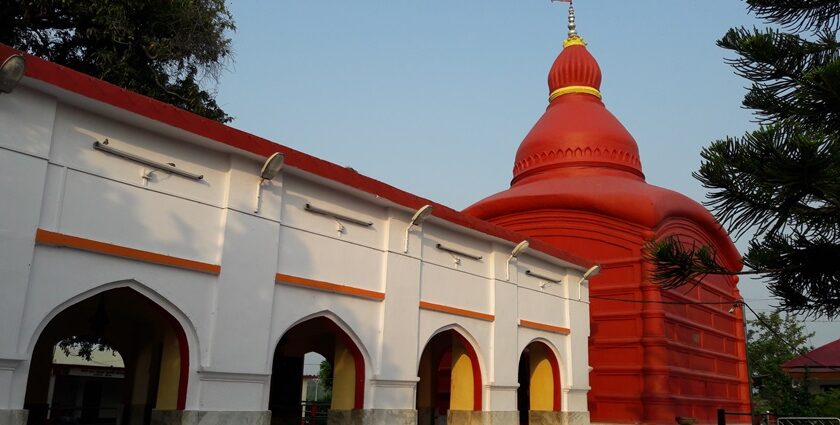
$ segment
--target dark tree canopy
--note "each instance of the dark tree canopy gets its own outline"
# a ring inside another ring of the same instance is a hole
[[[232,54],[228,32],[236,28],[223,0],[0,0],[0,42],[54,62],[221,122],[232,120],[216,103],[211,93],[200,86],[207,79],[216,80],[225,62]]]
[[[737,238],[750,235],[748,249],[744,256],[745,273],[763,277],[782,310],[816,316],[837,317],[840,313],[840,45],[837,36],[840,25],[840,4],[835,0],[747,0],[750,10],[776,28],[758,29],[737,28],[729,30],[717,44],[736,56],[728,61],[738,75],[752,81],[742,105],[753,111],[760,128],[739,137],[728,137],[714,142],[702,151],[702,165],[694,175],[708,191],[706,204],[725,227]],[[647,256],[655,265],[654,279],[666,289],[695,283],[708,274],[737,274],[719,265],[714,250],[703,246],[690,246],[672,239],[652,242],[648,247]]]

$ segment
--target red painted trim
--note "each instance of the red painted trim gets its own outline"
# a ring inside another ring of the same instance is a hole
[[[238,149],[266,157],[278,151],[285,153],[285,163],[290,166],[360,190],[415,210],[427,204],[434,206],[433,215],[440,219],[505,240],[515,244],[525,240],[525,236],[417,196],[345,168],[287,147],[186,111],[59,65],[22,52],[0,43],[0,59],[15,54],[23,54],[27,60],[26,76],[74,93],[188,132],[201,136]],[[530,241],[532,249],[586,268],[591,267],[594,263],[536,239]]]
[[[184,269],[217,275],[220,273],[221,266],[217,265],[201,262],[127,247],[49,231],[40,228],[36,230],[35,240],[36,244],[41,245],[71,248],[91,252],[119,257],[138,261]]]
[[[455,330],[453,332],[465,348],[470,359],[473,372],[474,405],[473,408],[474,411],[482,411],[482,396],[483,392],[480,363],[474,348],[466,338]]]
[[[186,399],[188,386],[189,368],[189,347],[185,332],[178,323],[175,327],[179,343],[180,369],[179,384],[177,400],[177,410],[185,410]],[[174,318],[171,319],[177,322]]]
[[[365,374],[364,361],[357,347],[353,344],[351,345],[354,349],[354,362],[356,379],[354,397],[354,409],[364,409]]]

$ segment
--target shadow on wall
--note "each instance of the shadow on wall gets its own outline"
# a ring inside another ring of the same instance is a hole
[[[58,232],[138,249],[215,264],[220,261],[222,239],[215,236],[224,229],[223,211],[220,205],[215,205],[207,189],[221,193],[227,188],[226,175],[231,167],[229,158],[219,153],[212,153],[217,157],[225,157],[224,162],[214,158],[200,170],[206,177],[202,180],[194,180],[143,165],[136,162],[93,149],[94,142],[125,135],[126,142],[111,142],[116,147],[140,155],[149,148],[138,145],[148,140],[158,144],[163,137],[131,126],[126,130],[110,130],[115,126],[109,123],[101,128],[88,128],[57,126],[57,131],[67,130],[67,134],[57,134],[55,143],[63,145],[59,152],[68,157],[67,163],[80,169],[68,168],[61,190],[61,207],[55,224]],[[191,149],[175,149],[171,161],[181,162],[180,156],[196,155],[201,148],[196,146]],[[203,199],[198,202],[178,194],[186,192],[192,185],[196,187],[195,199]],[[61,114],[68,114],[65,108],[59,107],[57,117],[59,122]],[[80,118],[82,124],[94,121]]]

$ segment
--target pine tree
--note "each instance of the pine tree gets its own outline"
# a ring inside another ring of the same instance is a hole
[[[223,0],[0,0],[0,42],[51,61],[221,122],[228,122],[232,119],[216,103],[211,93],[200,86],[205,79],[215,80],[232,51],[227,33],[236,28]]]
[[[728,61],[738,75],[753,82],[743,101],[743,107],[753,110],[760,127],[740,137],[728,137],[714,142],[702,151],[702,165],[693,175],[709,190],[706,204],[720,222],[737,238],[751,235],[741,274],[755,274],[763,277],[782,310],[814,316],[837,317],[840,313],[840,44],[837,37],[840,24],[840,2],[833,0],[746,0],[750,10],[771,27],[763,29],[733,28],[717,44],[738,56]],[[707,274],[737,274],[720,266],[711,247],[686,245],[667,238],[649,244],[647,254],[656,267],[652,279],[667,289],[698,282]]]

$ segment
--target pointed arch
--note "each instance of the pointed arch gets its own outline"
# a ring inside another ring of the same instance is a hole
[[[61,339],[76,335],[96,337],[98,341],[104,339],[112,342],[124,359],[127,353],[135,361],[142,356],[147,359],[156,349],[160,350],[158,360],[148,360],[145,376],[158,376],[160,380],[153,395],[142,396],[132,387],[122,387],[132,400],[136,397],[154,397],[145,401],[166,409],[185,410],[192,351],[196,343],[195,331],[188,317],[164,297],[146,286],[134,280],[123,280],[100,285],[71,297],[49,310],[37,325],[25,344],[30,365],[26,394],[26,402],[39,403],[45,395],[41,393],[42,371],[53,360],[48,351]],[[90,328],[86,320],[78,315],[93,310],[106,316],[101,329]],[[132,323],[139,321],[151,323],[140,338],[132,338]],[[127,382],[132,382],[137,375],[132,375]],[[135,370],[133,366],[125,365],[130,370]],[[33,365],[40,367],[33,370]]]
[[[22,346],[26,347],[26,354],[30,354],[46,326],[59,314],[74,305],[107,291],[124,287],[134,291],[151,302],[156,308],[161,309],[167,317],[171,317],[184,333],[189,347],[191,347],[190,353],[195,356],[192,360],[198,365],[197,353],[200,353],[199,341],[195,327],[191,319],[181,309],[160,293],[139,281],[132,279],[126,279],[111,282],[96,286],[67,299],[54,307],[44,316]]]
[[[284,339],[302,329],[315,328],[334,337],[333,355],[339,358],[345,350],[349,353],[353,363],[352,404],[353,409],[364,409],[365,384],[367,379],[366,374],[368,369],[369,357],[364,345],[361,340],[348,324],[337,315],[327,309],[306,316],[290,324],[275,340],[272,369],[277,362],[277,358],[283,349]],[[311,341],[311,351],[316,351],[315,342]],[[269,395],[270,408],[274,402]],[[272,376],[275,377],[277,371],[272,370]],[[333,365],[336,374],[336,365]]]
[[[483,380],[485,380],[484,371],[484,361],[479,355],[481,346],[476,338],[463,326],[457,323],[450,323],[437,329],[428,336],[421,346],[422,347],[426,347],[433,338],[439,334],[448,331],[453,331],[466,341],[473,349],[478,367],[476,370],[480,371],[479,377]],[[416,366],[419,366],[419,358],[418,356]]]
[[[544,398],[546,394],[550,394],[551,411],[559,412],[561,408],[561,396],[562,392],[561,379],[561,367],[558,352],[551,342],[542,338],[534,338],[520,351],[520,364],[526,360],[530,363],[527,368],[529,372],[527,383],[532,386],[528,391],[530,396],[536,393]],[[529,405],[533,408],[535,401],[529,397]],[[548,410],[543,402],[540,410]],[[532,388],[536,382],[542,388]],[[550,370],[545,370],[546,363]],[[520,385],[522,385],[522,379],[520,375]]]
[[[449,349],[463,348],[465,354],[468,359],[471,373],[472,393],[472,411],[481,411],[483,404],[483,369],[481,360],[478,354],[478,344],[474,337],[464,328],[460,324],[452,323],[438,329],[430,335],[423,345],[423,350],[417,360],[417,371],[421,372],[423,358],[433,341],[437,338],[444,334],[450,334],[458,343],[456,347],[454,343]],[[457,359],[453,359],[453,364],[456,360]]]
[[[322,317],[328,319],[355,345],[359,352],[364,363],[365,369],[369,370],[371,366],[371,358],[370,353],[363,341],[350,325],[337,314],[327,308],[314,313],[309,314],[293,322],[275,337],[271,347],[276,347],[282,337],[291,329],[300,324],[316,318]]]

